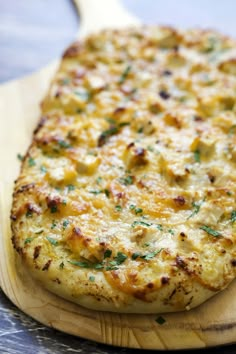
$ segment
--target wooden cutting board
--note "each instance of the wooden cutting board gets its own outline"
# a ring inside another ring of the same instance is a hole
[[[189,312],[162,315],[165,319],[165,323],[161,325],[155,321],[158,315],[133,315],[105,313],[88,310],[57,297],[42,288],[25,273],[15,255],[11,244],[10,219],[9,220],[13,182],[19,171],[19,163],[16,157],[18,152],[24,153],[31,140],[31,134],[40,115],[39,103],[45,94],[50,80],[57,66],[56,62],[39,72],[29,77],[2,85],[0,89],[0,167],[1,172],[0,185],[0,285],[4,292],[15,305],[30,316],[42,323],[67,333],[86,338],[99,342],[126,347],[149,349],[168,349],[199,348],[236,342],[236,280],[225,291],[211,299],[201,306]],[[127,13],[121,6],[117,0],[77,0],[76,2],[82,17],[82,22],[79,35],[82,36],[91,31],[110,26],[117,27],[138,23],[137,19]]]

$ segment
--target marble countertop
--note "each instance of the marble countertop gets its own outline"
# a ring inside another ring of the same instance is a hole
[[[40,0],[36,1],[20,0],[0,0],[0,82],[20,77],[42,67],[54,58],[59,56],[67,45],[74,39],[78,24],[77,16],[71,0]],[[46,327],[30,318],[15,307],[0,290],[0,353],[21,354],[46,354],[63,353],[100,354],[111,354],[115,353],[132,354],[145,351],[107,346],[95,343],[84,339],[71,336]],[[201,26],[217,28],[236,37],[236,24],[235,20],[236,4],[235,0],[226,0],[222,1],[214,0],[182,0],[178,2],[174,0],[157,1],[151,0],[123,0],[123,3],[146,23],[167,23],[186,27],[195,26]],[[211,352],[222,354],[236,354],[236,345],[229,345],[219,348],[214,348]],[[203,349],[194,351],[186,351],[190,353],[206,353],[210,351]],[[161,354],[165,352],[157,351]],[[175,353],[171,351],[167,353]]]

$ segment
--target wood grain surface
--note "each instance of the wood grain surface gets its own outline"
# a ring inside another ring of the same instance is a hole
[[[39,117],[39,102],[44,95],[49,81],[55,70],[56,62],[31,77],[4,85],[0,89],[0,116],[5,118],[1,119],[0,140],[1,177],[0,188],[0,285],[4,291],[14,304],[32,317],[44,324],[68,333],[108,344],[134,348],[162,349],[198,348],[236,342],[236,303],[234,296],[236,289],[235,282],[223,292],[196,309],[185,313],[163,315],[166,321],[162,326],[155,321],[158,315],[123,315],[90,311],[63,300],[43,289],[29,277],[14,254],[10,240],[9,215],[13,182],[19,170],[19,165],[16,160],[16,154],[25,150],[31,139],[31,133]],[[101,20],[100,24],[96,24],[96,29],[104,25],[111,25],[107,19],[108,11],[121,20],[116,23],[125,25],[130,17],[120,8],[111,6],[112,0],[100,0],[100,7],[97,11],[89,12],[88,3],[94,9],[92,2],[97,0],[82,0],[82,15],[88,16],[82,28],[82,33],[86,34],[86,28],[93,29],[94,17]],[[106,12],[101,8],[101,3],[106,4]],[[106,13],[105,20],[101,13]],[[131,23],[135,19],[130,18]]]

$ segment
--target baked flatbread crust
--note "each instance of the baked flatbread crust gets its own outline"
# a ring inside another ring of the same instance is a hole
[[[66,50],[59,69],[42,104],[42,116],[34,134],[31,146],[24,157],[20,175],[16,182],[11,217],[14,246],[28,271],[48,289],[58,295],[89,308],[119,312],[150,313],[178,311],[195,307],[226,287],[236,276],[236,207],[235,203],[236,175],[236,42],[215,32],[197,30],[179,31],[166,27],[141,27],[122,30],[106,30],[75,43]]]

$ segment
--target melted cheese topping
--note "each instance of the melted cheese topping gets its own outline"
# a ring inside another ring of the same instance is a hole
[[[110,285],[120,291],[145,301],[155,301],[156,290],[178,280],[187,292],[194,281],[213,291],[221,290],[235,277],[236,251],[235,223],[236,141],[236,69],[235,42],[214,32],[206,31],[195,31],[177,32],[170,28],[144,27],[119,31],[103,31],[71,46],[65,53],[61,66],[42,105],[42,118],[35,132],[33,143],[25,157],[21,175],[17,182],[12,216],[15,247],[22,253],[30,256],[37,263],[43,248],[44,271],[56,264],[59,273],[68,268],[73,272],[82,267],[89,278],[89,268],[97,278],[101,271]]]

